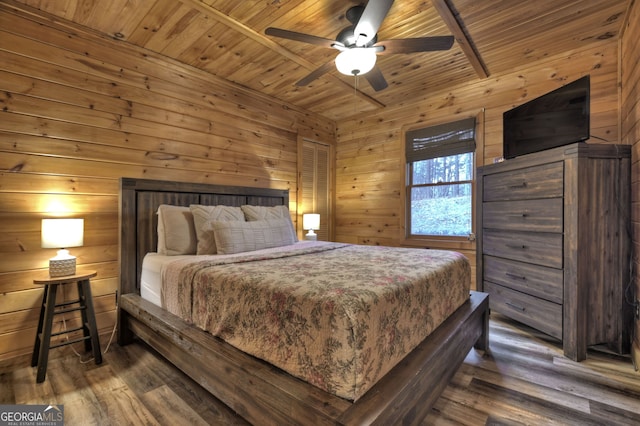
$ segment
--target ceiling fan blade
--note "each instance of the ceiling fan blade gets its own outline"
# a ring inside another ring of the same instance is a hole
[[[385,55],[383,54],[409,53],[435,51],[442,50],[448,50],[453,46],[454,36],[434,36],[432,37],[428,37],[401,39],[389,40],[379,42],[374,45],[376,47],[381,46],[385,48],[378,54]]]
[[[318,68],[297,82],[296,81],[296,86],[305,86],[333,69],[335,69],[334,60],[331,60]]]
[[[325,38],[302,33],[287,30],[276,28],[270,27],[265,30],[265,34],[268,35],[307,43],[321,46],[325,47],[332,48],[336,45],[342,45],[337,41]]]
[[[383,75],[379,67],[375,65],[372,70],[365,74],[364,76],[375,91],[380,91],[388,87],[388,84]]]
[[[393,0],[369,0],[359,20],[354,29],[354,34],[357,38],[356,45],[363,46],[373,39],[378,31],[379,28],[390,9],[393,3]]]

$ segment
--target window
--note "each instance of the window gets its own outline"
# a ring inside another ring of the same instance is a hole
[[[407,172],[406,198],[407,226],[409,237],[458,237],[471,238],[473,234],[473,188],[475,141],[475,117],[463,120],[414,130],[406,132],[406,150]]]

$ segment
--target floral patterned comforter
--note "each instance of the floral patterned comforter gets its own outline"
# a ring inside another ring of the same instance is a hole
[[[470,267],[466,258],[459,253],[448,251],[351,245],[321,242],[306,242],[271,250],[232,256],[195,256],[191,259],[172,261],[163,272],[162,297],[165,308],[189,322],[221,338],[238,349],[262,359],[328,392],[350,400],[356,400],[361,396],[465,301],[469,298]]]

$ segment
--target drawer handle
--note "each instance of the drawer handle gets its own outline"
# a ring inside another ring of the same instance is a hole
[[[511,278],[516,279],[523,281],[526,281],[526,276],[517,275],[512,273],[506,272],[505,274],[506,276]]]
[[[508,215],[507,215],[508,217],[521,218],[519,217],[525,218],[531,216],[528,213],[524,212],[522,213],[516,213]]]
[[[511,307],[519,310],[524,312],[525,311],[525,307],[509,302],[505,302],[505,304]]]
[[[507,249],[508,248],[515,249],[527,249],[527,246],[525,245],[510,244],[506,244]]]
[[[512,189],[525,188],[527,187],[527,183],[528,182],[524,181],[520,183],[515,185],[512,185],[508,188]]]

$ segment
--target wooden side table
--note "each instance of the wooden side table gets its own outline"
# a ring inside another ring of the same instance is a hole
[[[101,364],[102,360],[101,352],[90,285],[90,279],[97,275],[96,271],[78,269],[75,275],[59,277],[51,277],[47,274],[44,278],[34,279],[34,284],[45,285],[39,320],[32,357],[31,366],[37,366],[37,383],[45,381],[49,349],[84,341],[86,351],[92,351],[94,359],[96,364]],[[82,326],[73,329],[52,333],[53,316],[74,311],[81,311]],[[78,299],[56,304],[56,296],[59,285],[77,282]],[[50,345],[51,337],[74,332],[83,330],[83,337],[56,344]]]

